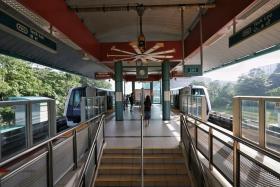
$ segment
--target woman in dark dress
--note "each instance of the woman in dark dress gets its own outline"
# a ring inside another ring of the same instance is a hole
[[[149,124],[149,121],[151,117],[151,100],[149,95],[147,95],[144,102],[144,117],[146,126],[150,125]]]

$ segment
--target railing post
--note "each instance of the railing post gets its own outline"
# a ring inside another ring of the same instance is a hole
[[[209,139],[208,143],[209,141],[209,147],[208,145],[209,149],[209,156],[208,154],[209,158],[209,169],[212,170],[213,168],[213,164],[212,166],[213,162],[213,130],[210,126],[209,131]]]
[[[144,187],[144,163],[143,159],[144,155],[143,144],[143,115],[141,115],[141,187]]]
[[[195,147],[197,150],[197,146],[198,142],[197,139],[198,135],[197,122],[197,120],[195,120],[195,126],[194,124],[195,127],[194,132],[195,130],[194,135],[195,143]]]
[[[74,168],[72,169],[76,170],[78,167],[78,155],[77,150],[78,152],[77,147],[77,133],[76,129],[74,129],[73,134],[73,154],[74,164]]]
[[[48,149],[47,164],[47,181],[48,187],[52,187],[54,186],[53,183],[53,145],[51,141],[49,142],[48,143]]]
[[[232,126],[233,130],[233,135],[237,137],[240,137],[241,135],[241,103],[240,103],[241,101],[239,97],[234,97],[233,100],[233,122]]]
[[[207,103],[206,96],[202,96],[201,99],[201,119],[203,122],[207,122]]]
[[[260,98],[259,101],[259,145],[261,148],[265,148],[265,100],[264,98]]]
[[[26,114],[27,112],[26,118],[27,116],[26,123],[27,126],[26,127],[27,129],[26,131],[27,135],[26,133],[27,141],[27,148],[28,148],[32,147],[33,143],[33,138],[32,123],[32,103],[30,100],[26,106]]]
[[[233,181],[234,187],[239,187],[240,185],[240,160],[239,147],[239,143],[235,140],[234,139],[233,146]]]

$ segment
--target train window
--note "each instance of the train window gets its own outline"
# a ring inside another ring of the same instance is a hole
[[[203,89],[192,89],[192,95],[205,95],[205,93]]]
[[[73,106],[74,94],[74,92],[72,90],[69,100],[69,106]]]
[[[74,106],[78,106],[80,103],[81,98],[81,94],[79,90],[75,90],[74,95],[74,99],[73,104]]]

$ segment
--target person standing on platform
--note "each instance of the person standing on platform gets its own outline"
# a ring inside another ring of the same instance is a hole
[[[151,117],[151,107],[152,103],[151,105],[151,100],[149,95],[147,95],[144,102],[144,114],[145,126],[149,126],[149,121]]]
[[[134,101],[134,93],[131,93],[131,94],[129,98],[130,103],[131,107],[130,105],[130,110],[131,112],[133,107]]]

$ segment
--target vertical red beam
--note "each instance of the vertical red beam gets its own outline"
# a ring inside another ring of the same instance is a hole
[[[19,4],[20,3],[49,22],[50,24],[54,26],[63,33],[84,50],[95,57],[99,58],[100,51],[100,47],[98,42],[91,33],[81,21],[79,17],[72,10],[68,9],[67,5],[64,0],[18,0]]]

